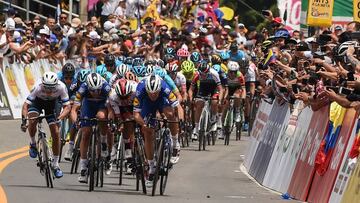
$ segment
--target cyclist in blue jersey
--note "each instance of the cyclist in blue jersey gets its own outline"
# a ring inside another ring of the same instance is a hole
[[[104,58],[104,64],[102,64],[96,67],[96,73],[100,74],[107,82],[109,82],[113,74],[115,74],[116,70],[116,67],[120,65],[121,63],[120,61],[116,60],[114,56],[111,54],[106,54]]]
[[[76,80],[70,87],[69,95],[71,95],[70,98],[71,101],[74,101],[75,99],[76,92],[78,91],[81,85],[81,84],[86,82],[87,74],[88,76],[91,72],[90,69],[82,69],[77,73],[77,77]],[[70,136],[69,141],[69,147],[67,151],[64,156],[64,159],[68,161],[72,161],[72,156],[74,148],[74,143],[76,136],[76,131],[75,124],[73,124],[69,132]]]
[[[230,50],[228,52],[230,56],[229,60],[238,62],[238,63],[242,61],[246,56],[246,55],[243,51],[238,49],[238,44],[235,42],[230,45]]]
[[[182,97],[179,90],[176,85],[172,78],[167,74],[166,70],[163,69],[159,67],[155,67],[153,71],[153,74],[160,76],[160,78],[164,80],[170,88],[171,90],[176,96],[180,103],[181,103],[182,99]]]
[[[77,121],[77,112],[80,108],[80,117],[85,119],[89,119],[96,118],[100,120],[106,120],[107,116],[107,111],[106,102],[111,89],[110,85],[97,73],[90,73],[86,79],[86,83],[81,84],[79,89],[76,94],[75,102],[72,109],[71,114],[71,118],[73,122]],[[91,131],[92,130],[91,126],[96,124],[88,121],[81,121],[80,125],[82,133],[82,139],[80,145],[80,163],[81,173],[78,179],[79,182],[83,183],[87,183],[87,176],[88,178],[87,169],[87,156]],[[109,136],[108,129],[106,123],[98,123],[100,131],[101,151],[101,156],[106,158],[106,160],[110,160],[109,151],[112,148],[111,143],[111,137]],[[108,161],[106,165],[106,170],[110,170],[111,166]],[[109,145],[107,148],[107,141]]]
[[[147,124],[153,125],[154,123],[151,118],[155,117],[158,111],[164,114],[169,121],[176,121],[176,118],[174,110],[175,107],[179,106],[179,103],[176,97],[172,92],[166,82],[162,80],[159,76],[155,75],[151,75],[140,82],[137,87],[136,91],[136,95],[133,102],[134,106],[134,118],[137,123],[141,126],[145,139],[145,153],[148,160],[149,166],[149,176],[147,177],[146,186],[151,188],[153,184],[154,175],[155,171],[154,148],[154,144],[155,134],[154,129],[149,127]],[[174,145],[178,140],[178,130],[179,132],[178,124],[173,123],[169,125]],[[173,154],[173,156],[176,152],[175,148]]]
[[[74,81],[76,81],[75,66],[71,63],[67,63],[63,66],[62,71],[61,71],[57,73],[58,80],[62,82],[66,85],[68,92],[69,92],[71,84],[73,84]]]

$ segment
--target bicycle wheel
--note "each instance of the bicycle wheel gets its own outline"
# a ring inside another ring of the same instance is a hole
[[[60,141],[60,147],[59,160],[59,164],[61,161],[63,150],[64,145],[65,147],[66,142],[66,138],[68,130],[68,124],[67,120],[62,120],[61,124]]]
[[[146,190],[145,179],[145,174],[144,176],[145,171],[145,167],[144,162],[145,164],[144,150],[143,146],[140,140],[137,139],[137,144],[135,152],[135,156],[136,174],[136,189],[138,192],[139,188],[139,183],[141,180],[142,189],[144,194],[148,193],[147,192]]]
[[[203,139],[202,137],[203,141],[202,143],[203,151],[205,151],[207,142],[206,141],[206,137],[209,135],[204,132],[203,135]]]
[[[216,141],[216,132],[212,132],[211,136],[212,140],[212,145],[215,145]],[[219,130],[219,129],[218,128],[218,130]]]
[[[251,102],[250,107],[250,118],[249,122],[248,135],[250,135],[253,125],[254,120],[255,120],[258,107],[258,101],[255,97],[254,100]]]
[[[198,136],[199,141],[199,145],[198,148],[200,152],[202,149],[202,143],[204,142],[205,144],[205,138],[204,140],[205,134],[206,133],[202,130],[200,130],[199,133],[199,138]]]
[[[119,185],[122,185],[123,170],[124,166],[124,152],[125,150],[124,141],[121,135],[119,138],[120,139],[119,144],[120,145],[119,150],[119,158],[117,160],[117,164],[120,170],[119,173]]]
[[[164,140],[162,139],[160,139],[160,142],[158,146],[157,154],[157,158],[156,163],[157,163],[155,172],[154,176],[152,192],[152,196],[154,196],[156,191],[157,184],[158,178],[159,180],[160,170],[164,167],[163,164],[164,144]]]
[[[241,136],[242,126],[242,122],[236,122],[236,138],[237,142],[239,140],[241,140]]]
[[[81,130],[79,130],[76,137],[77,137],[74,148],[72,156],[72,162],[71,167],[70,174],[77,173],[79,163],[80,159],[80,144],[82,136],[81,134]]]
[[[230,131],[230,127],[228,126],[224,126],[224,131],[225,137],[224,141],[225,139],[224,145],[229,145],[230,134],[231,132]]]
[[[96,152],[96,134],[94,131],[91,136],[90,154],[89,158],[90,157],[89,165],[88,169],[90,178],[89,187],[89,191],[93,191],[94,190],[95,180],[95,170]]]
[[[43,154],[43,148],[42,146],[43,144],[40,140],[38,143],[38,150],[39,148],[38,155],[38,161],[37,165],[40,169],[40,174],[45,177],[45,179],[47,187],[49,187],[49,183],[46,171],[44,155]]]
[[[165,147],[165,151],[163,155],[163,166],[160,176],[161,174],[160,183],[160,195],[164,195],[167,183],[169,172],[169,171],[172,167],[172,164],[170,163],[171,155],[171,150],[170,146],[166,146],[168,147]]]
[[[98,170],[99,175],[100,187],[103,187],[104,179],[104,168],[105,162],[104,158],[101,157],[99,161],[97,162],[99,162],[99,166],[97,172]]]
[[[53,188],[53,183],[52,172],[50,162],[51,162],[50,157],[49,150],[47,146],[47,142],[45,138],[43,138],[41,142],[42,142],[42,148],[43,158],[45,170],[45,175],[46,179],[47,187],[49,187]]]

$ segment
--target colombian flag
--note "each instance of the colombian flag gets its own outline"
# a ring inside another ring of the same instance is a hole
[[[267,67],[271,64],[274,64],[276,61],[276,57],[271,48],[268,52],[268,53],[267,57],[264,62],[264,66]]]
[[[329,164],[332,156],[332,154],[336,144],[344,118],[346,112],[346,108],[341,107],[338,103],[334,102],[330,104],[330,116],[326,133],[320,145],[320,147],[317,153],[315,161],[315,167],[316,171],[320,176],[324,175],[327,170]]]
[[[359,119],[357,124],[357,128],[356,131],[357,137],[356,137],[352,147],[349,153],[349,157],[352,159],[353,159],[358,157],[360,152],[360,119]]]

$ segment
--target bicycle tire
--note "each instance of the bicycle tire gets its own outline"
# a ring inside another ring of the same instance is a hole
[[[216,141],[216,133],[214,132],[213,131],[211,135],[212,141],[212,145],[215,145]],[[219,129],[218,128],[218,130],[219,130]]]
[[[199,132],[198,140],[199,138],[199,143],[198,148],[200,152],[202,149],[202,142],[205,142],[203,140],[205,132],[201,130]]]
[[[225,140],[224,138],[225,142],[224,140],[224,145],[229,145],[230,135],[230,127],[228,126],[224,126]]]
[[[120,170],[119,173],[119,185],[122,185],[123,174],[124,162],[124,149],[125,151],[124,141],[121,135],[119,138],[120,139],[119,144],[120,145],[119,152],[119,159],[117,160],[117,164]]]
[[[47,175],[43,153],[42,145],[43,145],[41,141],[39,141],[38,144],[38,150],[39,148],[38,155],[38,162],[37,164],[40,169],[40,174],[45,177],[46,185],[48,188],[49,186],[49,181]]]
[[[80,145],[82,136],[81,131],[80,129],[77,134],[77,138],[75,143],[74,150],[72,156],[72,161],[70,173],[71,174],[75,173],[76,174],[77,172],[80,159]]]
[[[139,188],[139,182],[141,181],[142,188],[143,192],[143,194],[147,194],[147,192],[145,182],[145,177],[144,172],[145,174],[145,167],[144,162],[145,164],[144,150],[143,150],[144,148],[140,140],[138,140],[139,138],[137,140],[137,146],[135,151],[137,159],[136,157],[135,161],[137,162],[136,165],[136,170],[137,184],[136,189],[138,192]],[[141,136],[140,134],[139,136]]]
[[[161,165],[163,164],[162,160],[163,162],[164,145],[164,140],[162,139],[160,139],[160,142],[158,146],[157,154],[157,158],[156,163],[157,163],[154,175],[153,185],[152,190],[152,196],[155,196],[157,184],[157,182],[159,178],[160,169],[164,166]]]
[[[60,141],[60,146],[59,161],[60,164],[61,160],[63,151],[63,147],[64,147],[66,143],[66,139],[67,133],[69,130],[69,125],[66,124],[67,120],[63,120],[61,123]]]
[[[104,158],[101,157],[99,163],[99,167],[98,169],[99,173],[100,187],[103,187],[104,181],[104,174],[105,162]]]
[[[170,162],[171,156],[171,150],[169,146],[168,146],[164,149],[166,149],[164,153],[163,162],[163,167],[160,179],[160,195],[164,195],[167,183],[169,172],[169,171],[171,168],[172,167]]]
[[[237,141],[241,140],[241,136],[242,126],[242,122],[236,122],[236,141]]]
[[[90,156],[89,172],[90,179],[89,186],[89,191],[93,191],[94,190],[95,180],[95,169],[96,151],[96,134],[94,131],[91,136],[91,143]]]
[[[52,172],[50,164],[49,151],[48,147],[46,143],[47,142],[45,138],[43,138],[42,141],[42,150],[44,159],[45,167],[45,174],[47,181],[47,187],[49,187],[53,188],[52,173]]]

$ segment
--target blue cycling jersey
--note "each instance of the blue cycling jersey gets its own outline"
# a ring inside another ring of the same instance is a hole
[[[77,92],[76,93],[76,97],[75,102],[79,104],[83,100],[97,102],[103,102],[105,103],[110,92],[111,88],[109,84],[105,81],[104,81],[102,86],[100,90],[99,89],[100,93],[97,97],[93,97],[90,93],[90,91],[87,84],[85,82],[81,84]]]
[[[212,67],[219,75],[219,76],[221,83],[223,86],[227,86],[227,75],[223,69],[222,69],[220,65],[215,65]]]
[[[149,97],[147,92],[145,88],[145,83],[146,79],[144,79],[138,85],[137,84],[136,95],[133,102],[135,112],[140,112],[141,115],[145,120],[155,116],[157,111],[161,111],[166,107],[175,107],[179,104],[177,98],[166,83],[166,82],[162,80],[161,83],[161,89],[158,98],[154,101],[152,101]]]
[[[228,52],[230,56],[230,61],[234,61],[239,62],[245,58],[246,57],[244,52],[242,50],[238,50],[236,54],[235,52],[235,54],[230,51],[228,51]]]
[[[62,71],[61,71],[57,73],[58,80],[59,80],[65,84],[67,88],[69,95],[70,97],[70,88],[73,83],[76,82],[77,74],[77,73],[76,71],[71,81],[71,83],[69,86],[65,81],[65,79]]]
[[[109,82],[113,74],[112,73],[108,71],[103,71],[104,69],[106,70],[106,68],[105,64],[103,64],[96,67],[96,73],[100,74],[107,82]]]

